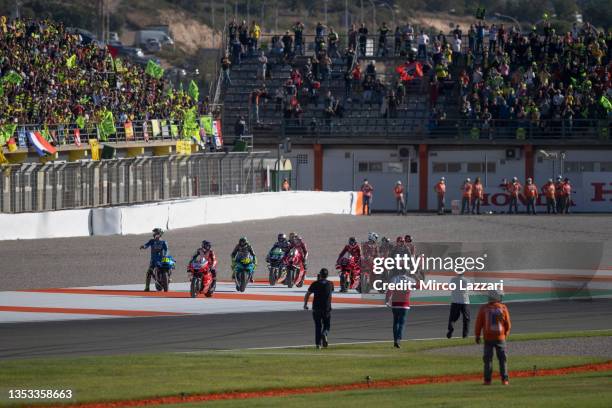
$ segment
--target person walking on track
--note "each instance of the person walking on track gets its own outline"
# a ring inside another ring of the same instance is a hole
[[[409,286],[411,278],[408,275],[406,270],[396,271],[396,275],[391,278],[390,283],[393,283],[395,289],[387,291],[385,297],[385,304],[391,308],[393,316],[393,326],[394,348],[400,348],[400,343],[403,336],[404,327],[406,319],[407,312],[410,308],[410,291]]]
[[[448,325],[447,338],[451,339],[454,331],[454,323],[462,316],[463,324],[462,337],[465,338],[469,335],[470,315],[470,297],[465,288],[467,287],[468,281],[463,274],[455,275],[451,280],[451,283],[454,284],[454,288],[451,294],[451,301]]]
[[[312,306],[313,318],[315,325],[315,344],[317,349],[328,347],[328,338],[331,322],[331,315],[332,293],[334,289],[333,283],[327,279],[329,273],[326,268],[322,268],[319,273],[316,281],[311,284],[306,293],[304,299],[304,309],[308,311],[308,302],[311,294],[314,294],[314,297]]]

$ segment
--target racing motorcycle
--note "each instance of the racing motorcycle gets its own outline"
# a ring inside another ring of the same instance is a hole
[[[270,252],[268,256],[269,282],[272,287],[278,282],[282,282],[284,280],[287,270],[286,265],[284,261],[285,254],[282,248],[278,247],[274,247]]]
[[[285,283],[287,284],[288,288],[292,288],[294,285],[299,288],[303,286],[305,277],[305,272],[302,252],[296,248],[292,248],[284,259],[284,261],[286,272],[286,278]]]
[[[234,278],[236,286],[236,290],[240,292],[244,292],[247,286],[249,281],[253,274],[255,269],[254,259],[249,253],[243,254],[238,253],[234,260],[233,266]]]
[[[156,291],[162,291],[167,292],[169,289],[170,276],[172,271],[175,267],[176,262],[172,256],[164,256],[158,261],[157,261],[154,269],[151,275],[155,283]]]
[[[353,257],[343,257],[340,261],[336,266],[336,268],[339,272],[340,278],[340,292],[347,292],[349,288],[351,289],[355,289],[359,292],[361,292],[361,272],[360,267]]]
[[[196,298],[199,293],[203,293],[207,297],[212,297],[216,288],[216,282],[213,278],[212,274],[210,271],[208,259],[196,259],[191,261],[188,267],[188,273],[190,276],[190,293],[192,298]]]

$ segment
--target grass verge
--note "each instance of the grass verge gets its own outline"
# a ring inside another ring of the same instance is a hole
[[[0,362],[0,405],[27,402],[7,400],[8,389],[72,389],[75,398],[68,402],[106,401],[184,394],[241,391],[351,383],[363,381],[368,376],[375,380],[454,374],[478,373],[482,368],[480,359],[468,356],[449,356],[419,353],[425,349],[471,344],[473,340],[455,340],[405,341],[401,350],[392,349],[391,343],[381,343],[333,346],[326,350],[317,351],[311,348],[259,350],[215,351],[196,353],[169,353],[134,355],[10,360]],[[511,370],[525,370],[534,368],[556,368],[605,361],[601,358],[577,356],[510,356]],[[520,335],[512,336],[512,341],[552,338],[612,335],[612,331],[599,331]],[[42,401],[28,401],[28,406]]]

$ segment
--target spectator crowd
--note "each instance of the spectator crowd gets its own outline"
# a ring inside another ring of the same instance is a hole
[[[547,19],[527,32],[515,27],[480,20],[465,32],[457,25],[448,33],[419,30],[410,24],[399,25],[393,29],[383,22],[375,33],[371,33],[365,23],[351,26],[342,45],[337,30],[320,22],[314,27],[313,54],[302,64],[295,59],[303,55],[306,48],[304,23],[298,21],[282,35],[272,35],[266,53],[258,48],[261,38],[261,28],[254,22],[231,23],[228,30],[230,55],[224,56],[224,63],[239,64],[246,54],[258,58],[258,78],[264,81],[271,78],[271,67],[277,64],[292,66],[291,76],[282,87],[269,91],[262,87],[253,91],[249,103],[256,109],[266,100],[275,100],[275,111],[303,126],[304,109],[313,105],[328,124],[335,117],[342,117],[349,104],[359,101],[363,104],[380,106],[380,117],[396,117],[398,108],[407,100],[410,80],[424,75],[426,82],[423,91],[429,94],[430,132],[451,123],[449,119],[458,119],[468,128],[477,128],[486,135],[494,128],[506,129],[510,136],[525,137],[525,128],[536,128],[542,131],[558,132],[561,127],[570,132],[609,118],[612,112],[611,58],[612,32],[598,31],[588,23],[576,25],[568,33],[557,33]],[[372,58],[393,56],[404,62],[397,67],[398,75],[380,75]],[[344,92],[320,91],[331,77],[344,79]],[[440,95],[445,95],[458,103],[441,102]],[[261,123],[258,112],[254,122]]]
[[[145,68],[127,60],[113,59],[107,46],[96,42],[82,43],[80,36],[69,32],[63,24],[48,20],[12,19],[0,16],[0,78],[2,78],[0,92],[0,125],[7,123],[32,124],[72,124],[80,117],[86,122],[98,123],[103,112],[111,110],[118,121],[143,120],[150,118],[172,118],[180,120],[186,111],[197,103],[185,92],[173,90],[166,79],[145,74]],[[199,111],[206,108],[200,102]]]

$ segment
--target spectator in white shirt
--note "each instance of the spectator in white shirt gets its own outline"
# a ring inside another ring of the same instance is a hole
[[[459,318],[461,314],[463,318],[463,338],[467,337],[469,333],[470,315],[470,299],[466,289],[468,281],[462,274],[458,274],[451,279],[451,283],[454,283],[455,287],[451,294],[451,299],[450,312],[448,326],[447,338],[451,339],[454,329],[453,325]]]
[[[429,37],[427,34],[426,35],[422,29],[417,39],[418,47],[417,58],[427,59],[427,46],[429,43]]]

